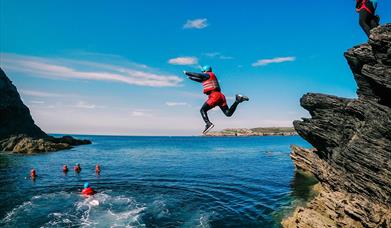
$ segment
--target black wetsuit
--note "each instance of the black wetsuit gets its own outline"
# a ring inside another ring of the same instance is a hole
[[[380,17],[375,15],[376,5],[374,5],[372,1],[368,0],[356,0],[356,10],[358,11],[359,15],[359,23],[362,28],[368,37],[370,36],[370,30],[378,26],[380,18],[378,18]]]
[[[209,79],[209,75],[204,73],[199,73],[188,72],[184,73],[188,76],[188,78],[194,81],[202,83],[203,82]],[[230,108],[227,105],[219,106],[222,111],[227,117],[231,117],[234,113],[239,103],[238,101],[235,101]],[[200,110],[201,115],[206,124],[207,124],[211,123],[206,112],[215,107],[210,107],[207,102],[205,102]],[[210,95],[209,94],[214,91],[210,91],[209,93],[206,93],[206,95]],[[220,92],[221,91],[220,88],[216,89]]]

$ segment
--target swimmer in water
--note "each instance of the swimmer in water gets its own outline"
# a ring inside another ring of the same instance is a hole
[[[67,166],[68,165],[63,165],[63,172],[66,173],[69,171],[69,170]]]
[[[36,171],[33,167],[30,172],[30,178],[33,180],[35,180],[36,176],[37,178]]]
[[[85,182],[84,187],[82,191],[82,194],[85,196],[90,196],[95,194],[96,193],[90,186],[88,182]]]
[[[81,168],[79,163],[78,162],[74,168],[74,170],[76,173],[80,173],[81,172]]]
[[[101,169],[100,170],[100,165],[98,164],[96,164],[95,171],[97,175],[100,175]]]

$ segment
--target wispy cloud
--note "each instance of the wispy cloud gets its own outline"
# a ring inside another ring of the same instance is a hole
[[[89,104],[83,101],[79,101],[79,103],[78,101],[74,107],[78,108],[89,109],[93,109],[97,107],[95,104]]]
[[[37,100],[33,100],[29,102],[32,104],[43,104],[46,102]]]
[[[166,105],[169,106],[189,106],[189,104],[185,102],[166,102]]]
[[[146,114],[143,112],[137,111],[133,111],[131,114],[132,116],[137,117],[143,116]]]
[[[232,101],[236,99],[234,96],[226,96],[227,101],[228,100],[231,100]]]
[[[193,65],[198,64],[198,58],[194,57],[176,57],[178,58],[173,58],[168,60],[169,65],[170,64],[177,65]]]
[[[211,52],[209,53],[204,53],[205,56],[212,58],[217,58],[223,60],[229,60],[234,59],[233,57],[224,55],[218,52]]]
[[[45,92],[41,91],[27,90],[22,89],[21,91],[20,89],[20,93],[23,95],[37,97],[62,97],[66,95],[61,94]]]
[[[270,59],[263,59],[259,60],[251,65],[254,67],[263,66],[264,66],[275,63],[292,62],[296,60],[296,57],[295,57],[289,56],[291,57],[278,57]]]
[[[208,26],[207,19],[205,18],[198,18],[200,19],[189,20],[184,24],[183,28],[186,29],[202,29],[207,27]]]
[[[131,116],[136,117],[152,117],[152,114],[142,110],[136,110],[131,112]]]
[[[30,76],[43,77],[53,79],[77,79],[103,81],[109,81],[123,83],[132,85],[154,87],[169,87],[178,86],[183,81],[180,77],[173,75],[159,73],[144,65],[130,63],[124,66],[84,60],[77,61],[69,59],[63,59],[47,58],[31,56],[3,53],[1,53],[1,66],[10,71],[22,72]]]

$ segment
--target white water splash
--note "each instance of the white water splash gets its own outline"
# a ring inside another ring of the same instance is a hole
[[[73,193],[59,192],[34,196],[29,200],[11,210],[1,221],[1,226],[12,227],[18,227],[17,225],[28,223],[25,216],[28,214],[31,219],[42,214],[47,214],[47,222],[40,227],[55,227],[70,226],[93,227],[145,227],[141,217],[145,211],[146,207],[135,201],[132,197],[111,195],[111,192],[105,193],[99,193],[91,197],[85,198],[79,194]],[[57,204],[62,207],[53,207]],[[48,213],[42,213],[46,211]]]

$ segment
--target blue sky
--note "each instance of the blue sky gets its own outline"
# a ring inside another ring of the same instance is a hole
[[[198,71],[200,65],[212,65],[220,81],[222,88],[230,104],[235,93],[242,93],[249,96],[252,101],[240,105],[233,118],[227,118],[217,109],[209,114],[217,129],[237,127],[290,126],[293,120],[308,115],[299,105],[299,99],[304,93],[312,91],[347,97],[355,97],[356,86],[343,54],[346,49],[367,40],[358,23],[358,16],[354,9],[355,1],[332,0],[328,1],[255,1],[251,0],[229,1],[95,1],[1,1],[0,39],[1,66],[18,88],[24,101],[29,107],[36,122],[47,132],[58,133],[114,134],[129,135],[197,135],[204,125],[198,111],[206,98],[202,93],[200,85],[186,79],[182,74],[183,70]],[[378,11],[383,23],[391,21],[391,1],[379,1]]]

